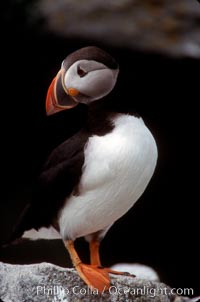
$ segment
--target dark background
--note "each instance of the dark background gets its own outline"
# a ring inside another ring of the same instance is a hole
[[[69,53],[81,47],[94,44],[106,50],[114,56],[120,65],[120,74],[117,86],[112,95],[116,102],[122,102],[131,109],[135,109],[144,119],[157,141],[159,156],[157,168],[149,186],[134,208],[115,224],[104,239],[101,248],[103,265],[109,265],[120,262],[138,262],[152,266],[159,273],[161,280],[173,287],[193,287],[196,295],[200,294],[199,279],[199,252],[198,207],[199,199],[197,179],[198,175],[199,154],[197,148],[199,137],[198,125],[199,121],[199,80],[200,60],[188,58],[174,58],[154,53],[135,51],[123,48],[111,47],[104,43],[59,37],[43,29],[43,19],[33,24],[26,18],[26,7],[16,2],[10,1],[1,11],[1,77],[0,134],[1,144],[0,171],[1,175],[0,218],[0,239],[2,243],[8,238],[21,210],[31,195],[31,190],[45,159],[53,148],[80,128],[85,115],[85,109],[81,107],[49,117],[45,116],[45,102],[46,92],[51,81],[59,69],[62,61]],[[33,263],[43,261],[49,261],[62,266],[70,266],[69,257],[61,242],[57,240],[52,242],[42,241],[32,243],[28,242],[2,249],[0,253],[0,261],[12,263]],[[87,243],[79,239],[77,245],[84,260],[88,261]]]

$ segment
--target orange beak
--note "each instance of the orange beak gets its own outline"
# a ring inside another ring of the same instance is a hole
[[[63,70],[61,69],[56,76],[52,81],[48,89],[47,95],[46,98],[46,113],[47,115],[51,115],[60,111],[70,109],[78,105],[78,102],[75,101],[73,97],[77,96],[80,92],[74,88],[69,88],[67,89],[63,87],[62,80]]]

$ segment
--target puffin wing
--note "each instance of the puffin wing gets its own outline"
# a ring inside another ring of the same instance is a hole
[[[57,147],[50,155],[44,166],[38,181],[31,200],[22,212],[15,226],[11,238],[7,241],[9,243],[22,236],[24,232],[33,228],[37,230],[42,227],[48,227],[51,225],[56,226],[56,220],[58,212],[62,207],[67,197],[77,188],[82,172],[82,168],[84,161],[84,148],[88,138],[88,133],[84,131],[81,131]]]
[[[56,194],[57,198],[60,195],[65,198],[72,192],[74,188],[77,184],[80,178],[81,174],[82,167],[84,162],[84,148],[87,141],[89,135],[85,131],[81,131],[57,147],[50,155],[46,163],[45,164],[38,180],[38,186],[39,192],[44,192],[49,195],[49,192]]]

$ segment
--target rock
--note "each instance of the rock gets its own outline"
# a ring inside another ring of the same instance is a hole
[[[200,296],[198,297],[196,297],[190,300],[190,302],[200,302]]]
[[[132,263],[118,263],[120,264],[116,264],[111,267],[113,270],[125,272],[136,275],[139,278],[146,280],[159,281],[159,277],[156,271],[151,268],[151,267],[144,265],[136,263],[130,264]]]
[[[47,27],[58,34],[70,38],[74,38],[89,39],[95,42],[101,42],[121,47],[166,53],[170,55],[179,56],[200,57],[200,5],[196,0],[192,1],[188,0],[177,1],[167,0],[106,0],[108,1],[96,0],[81,1],[75,0],[61,0],[57,1],[51,0],[42,0],[38,2],[38,9],[46,22]]]
[[[91,291],[79,277],[74,269],[65,269],[52,264],[46,263],[27,265],[15,265],[0,263],[0,299],[4,302],[18,301],[23,302],[54,302],[58,301],[62,302],[95,301],[107,302],[118,301],[126,302],[131,301],[154,302],[174,302],[186,302],[191,300],[189,298],[178,296],[170,292],[170,287],[164,284],[155,281],[143,280],[138,278],[117,276],[112,275],[111,279],[112,285],[108,291],[100,295],[97,290]]]

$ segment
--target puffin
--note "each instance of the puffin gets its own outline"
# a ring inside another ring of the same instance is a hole
[[[101,293],[110,287],[110,274],[126,274],[102,266],[99,251],[100,243],[112,225],[130,209],[142,195],[154,173],[157,161],[157,147],[154,137],[140,116],[123,110],[116,110],[115,106],[108,106],[107,97],[113,89],[117,81],[119,70],[119,66],[115,59],[105,51],[95,46],[89,46],[77,50],[66,57],[63,61],[60,69],[48,88],[46,99],[46,111],[47,115],[59,114],[61,110],[69,110],[83,103],[87,108],[87,117],[82,128],[52,151],[46,161],[38,178],[36,187],[31,200],[26,206],[17,223],[13,232],[11,241],[21,237],[28,237],[30,230],[34,229],[37,235],[45,229],[51,230],[49,239],[57,236],[63,240],[64,245],[68,251],[74,267],[83,281],[92,289],[96,289]],[[90,254],[90,264],[83,263],[75,247],[75,240],[83,236],[89,244]]]

